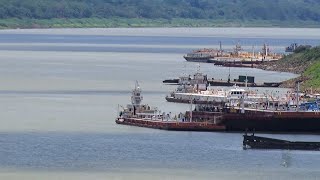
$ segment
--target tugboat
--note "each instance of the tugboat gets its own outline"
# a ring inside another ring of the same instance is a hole
[[[135,89],[132,90],[131,103],[132,104],[128,104],[126,108],[123,108],[123,111],[120,111],[119,116],[120,118],[117,119],[116,123],[123,121],[123,118],[132,117],[136,117],[140,115],[151,118],[155,116],[158,112],[157,108],[153,108],[148,105],[144,104],[141,104],[143,98],[141,95],[141,90],[138,82],[136,80]]]
[[[167,130],[186,131],[225,131],[225,125],[220,125],[216,119],[200,119],[192,117],[192,112],[188,114],[189,113],[180,113],[174,116],[169,113],[164,113],[166,112],[161,113],[157,108],[151,108],[150,106],[141,104],[142,99],[141,92],[138,82],[136,82],[135,88],[132,92],[131,100],[131,104],[128,104],[126,108],[121,111],[116,119],[116,123],[124,125],[136,126],[150,128]],[[192,103],[191,106],[192,109]]]

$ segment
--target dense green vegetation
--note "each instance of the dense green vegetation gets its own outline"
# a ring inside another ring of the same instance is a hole
[[[292,72],[301,74],[301,76],[295,79],[291,80],[290,80],[285,83],[287,87],[294,87],[296,82],[298,81],[302,81],[301,87],[306,90],[311,88],[316,89],[320,92],[320,46],[317,47],[309,48],[300,47],[295,53],[286,56],[277,62],[265,64],[264,69],[281,71]]]
[[[309,60],[309,63],[312,64],[308,67],[307,68],[303,74],[303,76],[307,77],[308,80],[304,83],[304,87],[311,87],[316,88],[320,90],[320,47],[318,47],[310,50],[308,50],[304,53],[303,58],[306,58],[304,59]]]
[[[279,21],[259,21],[257,20],[253,21],[221,20],[197,19],[188,19],[176,18],[168,20],[169,19],[157,19],[135,18],[128,19],[126,18],[86,18],[76,19],[74,18],[70,19],[64,18],[42,19],[25,19],[12,18],[8,19],[0,19],[0,29],[9,28],[64,28],[62,27],[73,28],[98,27],[102,28],[125,27],[273,27],[320,27],[320,23],[319,25],[314,22],[306,21],[285,22]]]
[[[72,27],[82,26],[89,27],[144,26],[217,26],[224,26],[253,26],[256,24],[259,26],[288,26],[292,25],[307,26],[320,26],[320,4],[318,0],[218,0],[0,0],[0,9],[1,27],[15,27],[21,25],[24,27],[41,26],[50,27],[70,25],[67,19],[71,19]],[[84,19],[77,23],[76,19]],[[137,23],[130,23],[134,21]]]

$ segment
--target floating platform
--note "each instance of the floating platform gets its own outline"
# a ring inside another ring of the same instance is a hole
[[[226,129],[224,125],[218,125],[213,123],[207,122],[184,122],[160,120],[139,119],[137,118],[117,118],[116,121],[117,124],[129,125],[134,126],[150,128],[166,130],[181,131],[225,131],[225,128]]]
[[[223,105],[226,103],[222,102],[211,101],[203,100],[192,100],[192,103],[195,104],[213,105],[220,106],[218,105]],[[176,103],[190,104],[191,102],[191,100],[187,99],[180,99],[166,96],[168,97],[164,98],[167,100],[165,101]]]
[[[208,80],[208,84],[211,86],[234,86],[235,84],[240,87],[246,87],[244,86],[251,87],[278,87],[283,83],[279,82],[265,82],[260,84],[256,83],[248,83],[236,81],[229,81],[231,82],[220,80]]]
[[[230,82],[222,80],[215,80],[211,79],[213,80],[208,80],[208,84],[211,86],[234,86],[234,84],[236,84],[241,87],[246,87],[244,86],[251,87],[278,87],[283,83],[279,82],[265,82],[260,84],[256,83],[247,83],[247,84],[243,82],[235,81],[230,81]],[[164,80],[163,83],[169,85],[179,85],[179,79],[166,79],[168,80]]]
[[[244,136],[243,134],[243,148],[246,149],[276,149],[295,150],[310,150],[319,151],[320,149],[320,142],[314,142],[294,141],[290,141],[278,139],[263,137],[253,135],[255,134],[249,135],[245,134]]]
[[[211,59],[209,63],[214,63],[215,66],[233,67],[238,67],[251,68],[255,68],[259,66],[261,64],[265,62],[273,62],[278,61],[278,59],[274,59],[254,60],[248,60],[242,61],[244,60],[240,60],[224,59],[226,60],[220,59]]]
[[[208,79],[207,82],[208,85],[211,86],[234,86],[235,84],[241,87],[246,87],[244,86],[251,87],[278,87],[283,83],[281,82],[273,82],[255,83],[248,83],[236,81],[232,81],[228,82],[227,80],[222,80]],[[163,81],[164,84],[169,85],[179,85],[179,79],[167,79]]]

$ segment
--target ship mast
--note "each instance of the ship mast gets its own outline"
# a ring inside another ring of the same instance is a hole
[[[253,44],[252,49],[252,59],[254,59],[255,55],[255,46]]]
[[[245,85],[246,89],[248,86],[247,82],[248,83],[247,75],[246,73]]]
[[[239,40],[238,43],[236,45],[235,49],[234,49],[236,56],[239,56],[239,52],[242,50]]]
[[[136,88],[132,91],[131,102],[134,107],[136,107],[140,105],[143,98],[141,95],[141,91],[138,81],[136,81],[135,87]]]
[[[190,97],[190,122],[192,122],[192,112],[193,110],[192,105],[193,101],[192,103],[193,99],[192,94]]]
[[[297,105],[296,103],[297,108],[296,106],[297,110],[296,108],[297,113],[299,110],[299,98],[300,84],[298,80],[297,84],[297,88],[296,97],[297,103],[296,101]]]
[[[230,82],[230,77],[231,79],[230,74],[230,66],[229,64],[229,68],[228,81],[228,85]]]
[[[222,47],[222,43],[223,42],[219,41],[219,45],[220,47],[219,52],[220,50],[220,56],[222,56],[222,50],[223,52]]]

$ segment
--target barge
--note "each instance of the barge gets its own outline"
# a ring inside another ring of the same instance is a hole
[[[320,133],[320,111],[310,112],[299,112],[281,111],[259,110],[251,109],[247,109],[242,114],[239,109],[230,109],[225,109],[221,117],[220,123],[226,127],[226,131],[238,131],[242,132],[248,130],[253,130],[261,132],[299,132],[316,133]],[[212,112],[200,111],[194,111],[192,116],[203,117],[208,117],[215,116]]]
[[[133,126],[144,127],[149,128],[166,130],[181,131],[225,131],[225,126],[221,125],[219,125],[209,122],[183,122],[175,120],[165,120],[161,119],[141,118],[137,117],[135,118],[131,117],[133,118],[117,118],[116,121],[117,124],[129,125]]]
[[[244,136],[243,134],[243,149],[277,149],[296,150],[309,150],[320,151],[320,142],[315,142],[295,141],[291,141],[279,139],[256,136],[254,134],[250,135],[245,134]]]
[[[191,75],[185,76],[180,76],[179,78],[171,79],[166,79],[162,81],[164,84],[169,85],[188,85],[192,86],[199,85],[199,84],[203,86],[204,84],[206,87],[211,86],[232,86],[236,84],[241,87],[278,87],[283,83],[281,82],[270,82],[256,83],[255,81],[255,77],[253,76],[248,76],[240,75],[239,74],[238,79],[233,79],[232,81],[229,74],[228,79],[228,80],[217,79],[213,78],[208,78],[208,76],[201,73],[200,72],[200,68],[198,65],[198,69],[196,73],[192,76]]]

